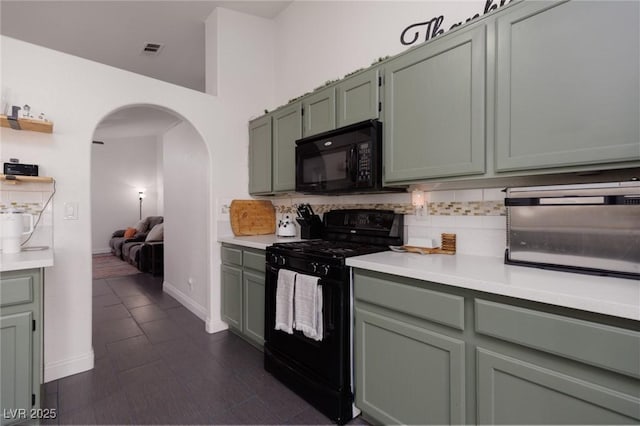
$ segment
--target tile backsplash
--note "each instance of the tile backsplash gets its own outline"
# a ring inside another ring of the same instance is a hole
[[[53,185],[48,183],[11,184],[3,181],[0,185],[0,210],[11,208],[34,215],[34,222],[38,221],[34,232],[25,245],[30,247],[37,246],[47,246],[51,247],[53,243],[53,199],[46,205],[53,192]],[[25,218],[25,226],[28,225]]]
[[[309,203],[317,214],[321,214],[332,209],[364,208],[392,210],[405,215],[405,243],[410,237],[431,238],[439,242],[441,233],[455,233],[457,237],[457,252],[461,254],[502,257],[504,253],[506,238],[506,210],[504,206],[504,194],[501,188],[444,191],[432,191],[425,194],[427,205],[423,211],[417,212],[411,201],[411,193],[337,196],[292,197],[271,199],[276,209],[278,219],[285,214],[295,214],[295,209],[298,203]]]

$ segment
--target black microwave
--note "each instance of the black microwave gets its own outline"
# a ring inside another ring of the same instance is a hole
[[[295,155],[296,177],[296,192],[315,194],[332,194],[378,192],[389,189],[382,187],[382,123],[377,120],[369,120],[305,138],[296,141]]]

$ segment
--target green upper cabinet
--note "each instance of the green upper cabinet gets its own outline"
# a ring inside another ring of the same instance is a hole
[[[337,84],[336,89],[337,127],[342,127],[347,125],[357,123],[369,119],[375,119],[379,117],[379,102],[380,73],[379,68],[374,68],[347,78]]]
[[[481,174],[485,173],[485,74],[486,28],[483,22],[471,26],[467,29],[433,41],[408,52],[388,62],[385,67],[384,112],[384,158],[386,182],[404,182],[443,177]]]
[[[297,102],[278,109],[273,114],[273,168],[272,179],[274,192],[287,191],[293,191],[295,188],[295,140],[302,138],[301,103]]]
[[[510,171],[640,160],[640,72],[640,3],[636,1],[571,1],[558,3],[544,2],[524,2],[510,8],[496,18],[497,43],[496,85],[496,171]]]
[[[321,133],[336,128],[335,91],[335,87],[334,86],[317,91],[310,95],[302,99],[303,116],[303,136],[306,137]]]
[[[259,194],[270,193],[272,190],[272,123],[270,114],[249,122],[249,194]]]

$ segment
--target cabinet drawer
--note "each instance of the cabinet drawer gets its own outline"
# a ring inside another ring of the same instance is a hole
[[[231,265],[242,266],[242,250],[240,249],[228,247],[223,246],[221,252],[222,263]]]
[[[476,332],[481,333],[542,351],[562,356],[606,369],[640,377],[640,333],[633,331],[553,314],[476,299],[475,302]]]
[[[356,272],[354,293],[356,299],[388,308],[420,318],[449,326],[460,330],[464,330],[464,297],[428,290],[414,285],[414,280],[398,278],[398,281],[392,281],[381,275],[370,275]]]
[[[266,256],[265,252],[260,252],[246,251],[246,249],[243,253],[243,264],[245,268],[253,269],[257,271],[264,272],[265,270],[265,266]]]
[[[29,275],[19,276],[9,278],[2,278],[0,281],[0,307],[19,304],[31,303],[33,300],[33,287],[34,281],[33,276]]]

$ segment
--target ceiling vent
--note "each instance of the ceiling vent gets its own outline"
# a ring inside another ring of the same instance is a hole
[[[141,54],[151,56],[155,56],[159,54],[162,49],[164,45],[165,44],[146,42],[142,50]]]

